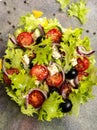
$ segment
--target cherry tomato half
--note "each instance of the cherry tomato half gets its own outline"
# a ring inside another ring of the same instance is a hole
[[[57,73],[53,75],[51,75],[53,76],[49,75],[46,80],[47,84],[51,87],[60,87],[61,84],[63,80],[63,77],[61,73]]]
[[[87,70],[90,64],[89,59],[87,57],[83,57],[83,59],[79,58],[77,59],[77,63],[76,68],[79,72],[83,72],[83,71]]]
[[[12,75],[15,73],[18,74],[19,72],[20,71],[16,68],[11,68],[6,70],[7,74]],[[8,76],[4,73],[3,76],[4,82],[8,85],[12,84],[11,83],[11,81]]]
[[[50,30],[46,33],[46,38],[51,37],[52,42],[57,43],[59,43],[61,40],[62,35],[61,31],[58,30],[60,29],[55,28]]]
[[[89,74],[90,73],[84,72],[79,72],[78,75],[78,79],[80,82],[83,78],[83,76],[87,77]]]
[[[33,90],[29,95],[28,99],[28,103],[32,105],[33,107],[38,108],[42,105],[45,99],[44,95],[43,94],[43,93],[38,90]]]
[[[37,65],[37,64],[33,66],[30,71],[30,75],[32,76],[36,76],[37,78],[37,80],[41,81],[45,79],[46,78],[47,78],[49,72],[46,66],[41,65]]]
[[[27,32],[24,32],[20,33],[17,37],[18,46],[19,45],[22,47],[29,46],[32,42],[33,44],[33,39],[31,33]]]

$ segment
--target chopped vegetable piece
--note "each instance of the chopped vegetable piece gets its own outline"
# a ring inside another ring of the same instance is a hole
[[[33,44],[33,39],[31,35],[31,33],[27,32],[24,32],[20,33],[17,37],[18,46],[19,44],[21,47],[25,47],[31,45],[32,42]]]
[[[62,95],[60,95],[56,92],[52,92],[54,93],[51,93],[49,98],[46,100],[45,101],[42,106],[42,107],[39,112],[39,120],[45,120],[50,121],[54,118],[60,118],[64,115],[60,108],[59,107],[60,103],[64,102],[61,96]]]
[[[34,65],[30,71],[30,75],[32,76],[36,76],[37,78],[37,80],[41,81],[47,78],[48,74],[49,73],[47,68],[45,67],[47,66],[37,65],[36,63],[35,67]]]
[[[45,97],[41,91],[37,90],[34,89],[29,95],[28,98],[28,103],[32,105],[34,108],[38,108],[41,107],[45,99]]]
[[[43,14],[43,12],[41,11],[36,10],[32,10],[32,12],[36,19],[37,18],[38,18],[42,16]]]
[[[53,43],[60,43],[62,35],[62,34],[59,30],[59,29],[54,28],[50,30],[46,33],[46,38],[50,37]]]
[[[74,16],[78,18],[83,25],[87,20],[86,16],[89,10],[86,6],[86,1],[85,0],[81,0],[79,1],[74,3],[74,1],[70,6],[69,4],[69,9],[67,11],[69,16]]]
[[[65,11],[65,8],[70,4],[70,0],[57,0],[57,2],[59,2],[62,10]]]
[[[2,68],[2,59],[0,59],[0,72]]]

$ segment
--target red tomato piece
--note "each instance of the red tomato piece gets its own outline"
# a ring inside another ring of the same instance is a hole
[[[87,57],[83,57],[83,59],[79,58],[78,57],[77,62],[76,69],[80,72],[87,70],[90,64],[89,59]]]
[[[16,68],[11,68],[6,70],[7,74],[12,75],[15,73],[18,74],[19,72],[20,71]],[[3,76],[4,82],[8,85],[12,84],[11,83],[11,81],[8,76],[4,73]]]
[[[47,84],[51,87],[60,87],[60,85],[61,85],[63,81],[63,77],[61,73],[57,73],[53,75],[51,75],[53,76],[49,75],[46,80]]]
[[[30,75],[32,76],[36,76],[37,78],[37,80],[41,81],[45,79],[46,78],[47,78],[49,72],[46,66],[40,65],[34,65],[30,71]]]
[[[32,36],[32,34],[28,32],[24,32],[20,33],[17,37],[18,46],[19,45],[22,47],[28,46],[32,43],[34,42]]]
[[[59,43],[61,40],[62,35],[61,31],[58,30],[60,29],[55,28],[50,30],[46,33],[46,38],[51,37],[52,42],[57,43]]]
[[[33,90],[29,95],[28,99],[28,103],[32,105],[33,107],[38,108],[42,105],[45,99],[44,95],[43,94],[43,93],[38,90]]]
[[[78,79],[80,82],[83,78],[83,76],[87,77],[89,74],[90,73],[84,72],[78,72]]]

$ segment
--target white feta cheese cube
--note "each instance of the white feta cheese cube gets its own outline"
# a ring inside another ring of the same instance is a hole
[[[77,65],[77,60],[78,59],[75,58],[71,59],[71,61],[73,66]]]
[[[25,54],[22,59],[23,64],[26,69],[29,65],[30,61],[30,60],[26,54]]]
[[[54,45],[52,47],[53,51],[52,52],[52,56],[56,59],[62,58],[61,57],[61,55],[58,51],[57,47]]]
[[[49,71],[51,76],[59,72],[59,71],[56,65],[55,64],[54,62],[53,64],[49,65],[48,68]]]

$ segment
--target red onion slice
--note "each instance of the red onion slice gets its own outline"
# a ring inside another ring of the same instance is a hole
[[[15,37],[14,37],[12,34],[9,38],[11,42],[15,44],[16,46],[18,44]]]
[[[64,99],[66,99],[72,91],[72,87],[71,83],[70,83],[67,81],[65,81],[62,85],[60,91],[60,93]]]
[[[71,84],[73,88],[77,89],[79,84],[78,76],[77,75],[74,79],[68,80],[67,81]]]
[[[77,88],[79,84],[79,80],[77,75],[74,80],[75,88]]]
[[[39,88],[35,88],[31,90],[30,90],[28,94],[26,96],[26,102],[25,100],[26,108],[27,110],[29,102],[28,100],[29,96],[34,90],[38,90],[39,91],[44,95],[45,99],[47,99],[47,92],[42,90]],[[34,109],[39,110],[41,106],[37,108]]]
[[[28,100],[29,95],[25,95],[27,96],[23,98],[25,98],[25,104],[26,110],[28,107],[28,103],[29,105]]]
[[[9,76],[9,75],[6,70],[5,63],[5,59],[3,59],[2,64],[2,68],[4,73],[8,76]]]
[[[81,46],[78,46],[77,49],[78,54],[83,55],[89,56],[94,53],[96,52],[93,50],[87,51],[85,47]]]
[[[38,27],[40,31],[42,36],[45,35],[44,29],[39,23]]]
[[[30,90],[28,94],[29,95],[32,91],[37,90],[41,92],[45,97],[46,99],[47,97],[47,92],[42,90],[39,88],[35,88],[31,90]]]

